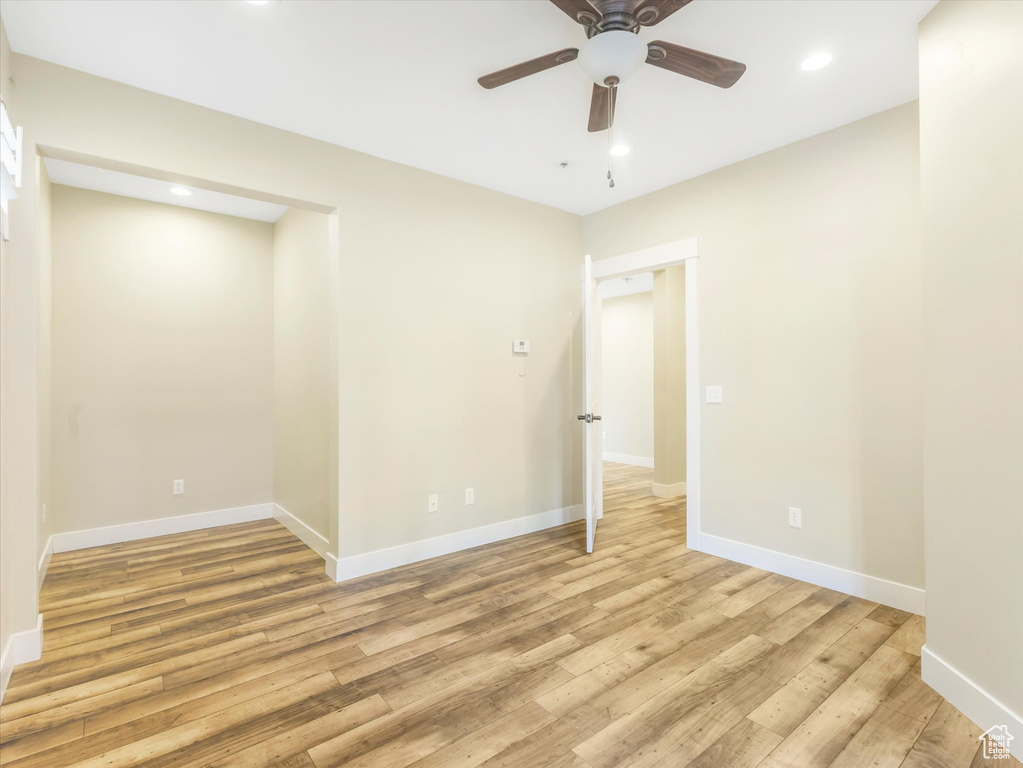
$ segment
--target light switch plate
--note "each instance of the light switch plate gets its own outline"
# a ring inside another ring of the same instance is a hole
[[[717,404],[723,403],[723,393],[721,385],[711,385],[706,387],[706,402]]]
[[[530,346],[530,342],[527,340],[513,340],[513,352],[519,354],[528,354]]]

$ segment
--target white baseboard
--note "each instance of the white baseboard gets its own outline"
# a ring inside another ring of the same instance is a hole
[[[498,541],[535,532],[585,518],[582,504],[531,515],[366,553],[335,560],[334,573],[330,573],[332,556],[328,556],[327,573],[332,575],[336,581],[342,581]]]
[[[687,484],[684,482],[672,484],[663,484],[654,482],[652,485],[652,494],[657,497],[668,498],[673,498],[685,496],[687,491]]]
[[[246,506],[103,527],[78,531],[53,534],[53,552],[58,553],[176,533],[198,530],[225,525],[274,518],[274,503],[266,503]]]
[[[273,517],[288,529],[312,550],[325,559],[329,548],[329,540],[314,530],[304,522],[276,503],[273,506]]]
[[[53,552],[53,536],[51,535],[48,539],[39,560],[37,574],[37,590],[42,586]]]
[[[1019,760],[1023,762],[1023,718],[1010,710],[950,664],[930,650],[925,643],[921,651],[921,671],[923,680],[977,725],[983,733],[995,725],[1005,725],[1015,737],[1010,743],[1010,753]]]
[[[341,581],[338,558],[333,554],[328,552],[325,556],[325,573],[336,582]]]
[[[43,617],[39,613],[35,628],[12,634],[9,638],[0,657],[0,701],[1,703],[15,665],[37,660],[41,657],[42,641],[42,623]]]
[[[654,459],[651,457],[636,456],[605,451],[602,455],[602,460],[606,462],[611,462],[648,468],[654,468]]]
[[[925,590],[764,548],[700,532],[695,538],[697,550],[790,577],[920,615],[925,615]]]

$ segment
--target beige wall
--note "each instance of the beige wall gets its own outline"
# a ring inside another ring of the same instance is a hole
[[[342,557],[577,504],[581,490],[580,430],[574,419],[580,402],[579,271],[583,251],[578,217],[403,169],[402,179],[387,196],[388,206],[366,208],[363,225],[342,224],[342,239],[350,246],[342,261],[341,306],[340,436],[341,552]],[[531,351],[525,358],[512,355],[513,339],[530,339]],[[427,496],[438,493],[440,508],[436,514],[427,513]],[[464,506],[464,488],[475,488],[475,505]]]
[[[62,532],[270,502],[273,498],[272,414],[273,372],[273,275],[271,224],[56,185],[53,189],[53,527]],[[172,496],[172,481],[185,479],[185,494]]]
[[[920,103],[922,167],[925,385],[924,476],[928,649],[1023,719],[1023,556],[1023,222],[1023,3],[943,0],[920,24]],[[961,707],[963,690],[941,690]],[[983,729],[996,724],[968,711]],[[1019,747],[1023,735],[1010,723]]]
[[[200,181],[219,189],[337,208],[338,244],[329,254],[339,278],[335,309],[342,329],[338,393],[340,551],[349,555],[576,504],[580,499],[580,430],[576,429],[580,368],[578,270],[583,251],[579,217],[314,140],[17,55],[13,61],[23,99],[21,113],[36,142],[65,157],[88,156],[155,170],[170,180]],[[525,359],[511,356],[514,338],[531,338],[533,351]],[[441,494],[440,512],[427,513],[427,494]],[[476,505],[463,507],[462,496],[465,487],[476,488]]]
[[[9,276],[11,247],[5,238],[0,237],[0,589],[0,654],[7,650],[14,619],[11,609],[14,599],[14,566],[8,553],[14,551],[14,516],[9,497],[8,447],[10,442],[7,418],[10,409],[8,374],[10,363],[9,353],[10,323],[8,298],[10,282]],[[0,72],[11,72],[11,53],[5,30],[0,22]],[[0,95],[8,107],[13,109],[11,88],[9,78],[0,76]]]
[[[37,554],[40,482],[39,461],[40,437],[38,426],[39,408],[39,361],[40,265],[36,253],[37,228],[35,190],[38,182],[36,160],[30,156],[24,163],[23,183],[18,199],[10,203],[10,241],[0,243],[0,651],[7,652],[12,634],[35,629],[37,621]],[[5,33],[0,25],[0,92],[14,124],[22,124],[24,112],[20,95],[11,77],[13,60]],[[26,129],[25,142],[32,142],[34,133]]]
[[[601,308],[602,376],[602,427],[606,434],[603,444],[604,455],[615,454],[645,459],[652,463],[654,456],[654,360],[653,295],[651,290],[628,295],[603,299]]]
[[[725,403],[702,407],[702,525],[705,532],[917,587],[923,587],[921,444],[921,313],[917,107],[914,102],[585,217],[586,250],[599,259],[693,236],[699,238],[701,385],[722,384]],[[803,508],[803,528],[795,531],[786,524],[789,505]]]
[[[653,294],[654,318],[654,393],[655,403],[654,426],[655,451],[654,494],[662,496],[675,496],[683,494],[679,484],[686,482],[686,385],[685,266],[677,266],[655,272]]]
[[[273,226],[274,305],[274,501],[325,539],[330,539],[330,514],[336,514],[336,506],[331,510],[330,439],[331,387],[330,366],[330,327],[328,241],[328,215],[293,208],[284,214]]]

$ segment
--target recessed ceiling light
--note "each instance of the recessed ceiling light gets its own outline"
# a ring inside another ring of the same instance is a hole
[[[609,151],[611,155],[616,156],[623,156],[629,154],[630,148],[626,145],[622,144],[618,144],[611,147]]]
[[[806,57],[801,63],[801,68],[805,71],[812,71],[820,69],[826,66],[831,62],[832,58],[831,54],[824,52],[817,52]]]
[[[191,195],[192,191],[188,189],[183,187],[178,186],[176,187],[171,187],[170,190],[171,193],[182,197]]]

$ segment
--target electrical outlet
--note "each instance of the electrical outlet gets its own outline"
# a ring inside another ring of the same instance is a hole
[[[439,508],[439,499],[437,494],[433,494],[428,496],[428,511],[432,513],[433,512],[437,512]]]
[[[173,480],[173,486],[172,491],[173,495],[181,495],[185,493],[184,481],[183,479]]]
[[[474,505],[474,488],[466,488],[465,491],[465,505]]]
[[[796,528],[801,528],[801,509],[792,507],[788,508],[788,520],[789,526]]]
[[[47,504],[43,502],[42,507],[42,522],[46,523],[47,513]]]

